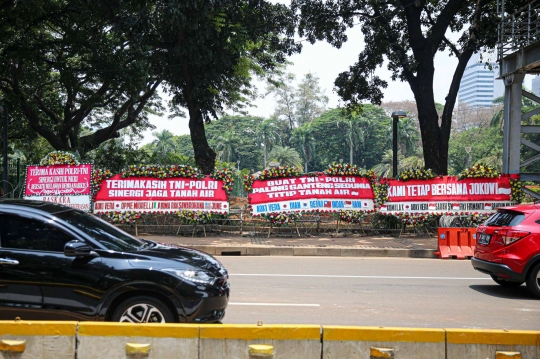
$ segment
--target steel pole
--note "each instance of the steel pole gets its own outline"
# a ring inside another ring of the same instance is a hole
[[[397,117],[393,117],[393,177],[396,178],[398,177],[398,137],[398,123],[399,117],[395,116]]]
[[[17,158],[17,186],[20,182],[20,158]]]
[[[3,123],[2,127],[3,149],[3,195],[7,197],[8,189],[8,111],[5,106],[3,109]]]

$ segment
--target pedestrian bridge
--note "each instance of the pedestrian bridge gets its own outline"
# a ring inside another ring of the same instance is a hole
[[[505,89],[503,141],[503,173],[512,174],[519,173],[522,181],[540,180],[540,173],[531,173],[521,172],[521,168],[540,160],[540,149],[540,145],[523,138],[521,134],[540,134],[540,125],[524,124],[533,116],[540,114],[540,108],[522,114],[522,96],[540,104],[540,97],[522,89],[523,81],[526,74],[540,74],[540,1],[532,1],[511,14],[506,12],[504,0],[498,3],[498,8],[501,19],[498,29],[498,57],[500,76],[504,81]],[[521,159],[521,149],[523,145],[539,152],[536,156],[525,159]],[[526,192],[538,198],[538,194],[525,188]]]

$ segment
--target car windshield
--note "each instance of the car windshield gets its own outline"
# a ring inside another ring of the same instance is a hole
[[[87,234],[105,247],[110,250],[125,252],[135,252],[147,244],[143,241],[136,238],[108,223],[92,215],[76,210],[68,210],[54,213],[54,215]]]

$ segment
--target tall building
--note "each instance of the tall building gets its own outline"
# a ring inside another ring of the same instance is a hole
[[[478,53],[472,56],[469,61],[462,77],[458,94],[458,99],[460,103],[465,103],[469,106],[474,107],[489,107],[493,105],[493,99],[504,95],[504,86],[502,80],[495,79],[498,75],[496,64],[492,64],[494,70],[490,70],[484,62],[480,62],[480,54]]]
[[[540,96],[540,76],[536,75],[532,80],[532,91],[536,96]]]

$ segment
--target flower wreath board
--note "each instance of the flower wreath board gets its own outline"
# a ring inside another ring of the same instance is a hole
[[[187,210],[192,211],[225,214],[229,213],[229,207],[227,189],[222,179],[215,179],[210,176],[198,176],[194,172],[183,178],[181,174],[174,177],[161,178],[150,173],[139,173],[132,171],[131,173],[117,174],[102,181],[94,199],[94,213],[99,214],[110,212],[169,213]]]
[[[385,182],[388,186],[387,191],[387,199],[380,208],[380,212],[388,214],[417,213],[447,214],[452,213],[460,214],[465,213],[493,213],[496,208],[516,204],[512,196],[513,187],[512,182],[519,179],[518,175],[499,175],[493,178],[483,177],[471,177],[459,178],[455,176],[440,176],[434,178],[405,180],[389,179]]]
[[[299,174],[293,175],[279,169],[261,177],[264,179],[253,179],[248,197],[253,217],[271,213],[302,212],[338,212],[346,210],[355,211],[372,211],[374,207],[374,195],[369,178],[352,175],[330,175],[323,173],[304,175]]]
[[[92,164],[82,164],[77,161],[73,155],[67,152],[56,151],[50,153],[40,161],[40,165],[31,165],[27,166],[24,199],[58,203],[74,208],[86,211],[90,211],[91,197],[91,190]]]

